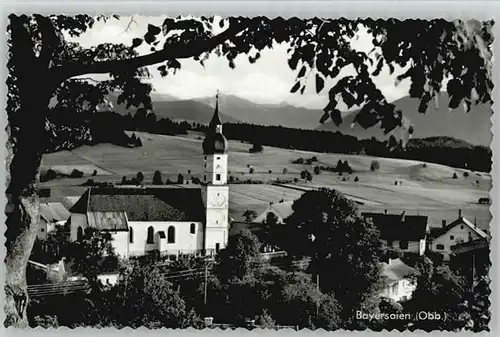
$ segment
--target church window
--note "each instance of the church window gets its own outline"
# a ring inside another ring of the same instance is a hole
[[[216,174],[216,180],[219,181],[221,180],[221,175],[220,174]]]
[[[204,181],[206,181],[206,175],[204,175]]]
[[[78,227],[77,232],[77,240],[81,240],[83,237],[83,231],[82,227]]]
[[[190,232],[191,234],[195,234],[195,224],[193,223],[191,223],[190,228]]]
[[[204,156],[204,160],[207,160],[207,156]]]
[[[222,157],[217,157],[217,160],[220,160],[221,158]]]
[[[149,244],[153,244],[154,242],[154,228],[151,226],[148,227],[147,239],[147,243]]]
[[[170,226],[168,229],[167,238],[167,243],[175,243],[175,228],[174,226]]]
[[[129,229],[129,243],[133,243],[134,241],[134,236],[133,229],[131,226]]]
[[[220,249],[220,243],[216,243],[215,247],[216,253],[219,253]]]
[[[437,250],[444,250],[444,245],[440,244],[437,244],[436,247]]]

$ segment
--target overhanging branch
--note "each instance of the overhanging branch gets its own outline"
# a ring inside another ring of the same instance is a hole
[[[92,74],[117,72],[124,69],[136,69],[142,67],[159,63],[171,59],[182,59],[197,56],[216,47],[224,42],[229,38],[244,30],[246,26],[239,24],[233,24],[223,32],[207,40],[201,41],[194,41],[187,43],[181,42],[174,46],[149,54],[128,59],[103,61],[89,64],[71,63],[54,69],[55,77],[59,83],[70,78],[87,74]]]

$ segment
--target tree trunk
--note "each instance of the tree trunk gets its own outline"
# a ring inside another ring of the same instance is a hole
[[[28,328],[27,308],[29,299],[27,292],[26,269],[36,236],[36,229],[39,218],[39,207],[37,191],[37,185],[42,154],[46,147],[45,130],[45,120],[47,115],[49,102],[54,86],[48,73],[48,69],[34,55],[30,28],[27,17],[11,15],[10,20],[9,56],[8,65],[9,75],[8,79],[9,93],[7,106],[8,122],[7,131],[9,139],[7,144],[8,154],[6,159],[7,187],[6,191],[7,203],[5,211],[7,228],[5,233],[7,253],[5,260],[6,268],[6,280],[5,287],[6,303],[4,307],[6,318],[4,322],[5,327]]]

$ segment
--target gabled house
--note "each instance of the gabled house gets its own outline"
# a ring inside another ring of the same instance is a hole
[[[442,254],[443,258],[443,261],[449,261],[452,253],[452,246],[463,243],[480,239],[489,239],[489,235],[467,219],[459,214],[459,218],[450,224],[443,223],[441,228],[436,229],[431,232],[432,240],[430,247],[432,251]]]
[[[426,242],[428,230],[427,216],[413,215],[408,215],[404,212],[401,214],[374,213],[362,213],[362,216],[366,219],[373,222],[375,226],[379,229],[383,248],[400,252],[407,252],[416,253],[420,255],[424,254],[426,247]]]
[[[405,264],[400,258],[396,259],[389,259],[389,263],[382,263],[382,270],[381,274],[385,281],[385,286],[380,296],[391,299],[397,302],[403,302],[410,299],[417,285],[410,279],[411,275],[416,273],[416,270]]]
[[[262,223],[266,221],[269,213],[273,213],[276,217],[279,224],[283,224],[285,219],[289,217],[293,212],[292,206],[294,201],[283,201],[285,202],[271,203],[267,209],[255,218],[254,222]]]
[[[47,202],[45,203],[40,203],[40,218],[38,226],[37,234],[37,238],[41,240],[46,240],[49,233],[55,230],[56,226],[63,226],[70,217],[70,213],[62,203],[58,202]]]

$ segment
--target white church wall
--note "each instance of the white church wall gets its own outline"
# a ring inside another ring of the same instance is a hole
[[[133,242],[129,243],[129,255],[145,255],[147,252],[158,249],[163,253],[173,254],[182,253],[190,253],[203,249],[203,224],[200,222],[138,222],[128,221],[129,228],[133,228]],[[175,228],[175,243],[168,243],[168,229],[171,225]],[[152,225],[154,232],[152,244],[147,242],[148,234],[148,228]],[[165,238],[158,243],[158,234],[162,230],[165,234]],[[195,223],[195,232],[191,234],[191,223]]]
[[[115,254],[119,255],[122,258],[128,258],[129,254],[129,250],[128,233],[127,231],[118,231],[120,232],[115,232],[111,233],[112,239],[111,244],[114,249]]]
[[[88,227],[87,218],[85,214],[78,214],[74,213],[70,215],[71,222],[70,233],[70,237],[71,241],[76,241],[77,239],[77,235],[78,227],[82,227],[82,230],[84,230]]]

